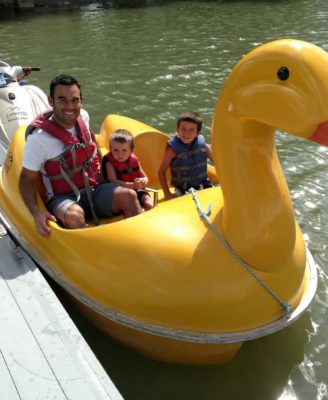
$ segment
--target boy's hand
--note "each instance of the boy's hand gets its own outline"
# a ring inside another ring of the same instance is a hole
[[[136,178],[134,181],[134,189],[141,189],[145,188],[145,187],[147,183],[147,178],[143,177],[139,177],[141,178]]]

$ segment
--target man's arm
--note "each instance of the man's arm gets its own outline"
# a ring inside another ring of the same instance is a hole
[[[37,232],[42,236],[47,237],[50,235],[50,229],[47,223],[48,220],[56,221],[55,217],[47,211],[40,208],[37,203],[37,197],[36,184],[39,178],[39,171],[34,171],[27,169],[23,167],[20,175],[19,182],[19,190],[22,197],[26,206],[32,215],[34,219]]]

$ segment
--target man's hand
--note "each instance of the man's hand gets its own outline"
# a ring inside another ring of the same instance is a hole
[[[30,212],[34,219],[37,232],[44,237],[49,237],[50,233],[50,228],[48,224],[48,220],[56,221],[56,218],[46,210],[40,209],[37,203],[37,198],[36,185],[39,178],[39,171],[33,171],[22,167],[22,169],[19,180],[19,187],[20,193],[23,199],[26,206]]]
[[[51,230],[48,224],[48,220],[54,221],[55,223],[56,219],[52,214],[51,215],[48,211],[39,209],[35,211],[33,215],[37,232],[42,236],[45,237],[49,237],[51,232]]]

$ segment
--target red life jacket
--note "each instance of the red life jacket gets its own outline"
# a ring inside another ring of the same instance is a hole
[[[78,117],[75,126],[78,133],[78,137],[70,133],[55,122],[49,119],[53,112],[46,112],[35,119],[27,129],[26,135],[32,133],[35,128],[39,128],[61,141],[65,147],[65,151],[56,157],[46,161],[44,167],[46,174],[50,181],[53,191],[55,195],[68,193],[73,191],[78,195],[77,191],[86,187],[95,185],[101,181],[100,160],[96,144],[92,139],[90,133],[81,116]]]
[[[118,179],[125,182],[133,182],[137,178],[141,177],[140,169],[138,160],[134,153],[132,153],[128,160],[124,162],[120,162],[115,160],[111,152],[109,152],[104,156],[105,162],[110,162],[113,166],[116,172]]]

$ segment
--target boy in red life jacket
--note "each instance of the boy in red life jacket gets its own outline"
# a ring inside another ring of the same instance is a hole
[[[49,221],[59,220],[67,228],[83,228],[85,224],[85,217],[92,216],[96,223],[98,217],[108,217],[121,213],[127,218],[142,212],[135,190],[124,188],[116,184],[102,182],[100,159],[96,143],[89,129],[89,120],[88,113],[82,109],[83,101],[80,85],[76,79],[68,75],[61,75],[54,78],[50,84],[50,94],[48,100],[52,110],[44,113],[35,119],[27,129],[22,169],[19,180],[19,190],[26,206],[33,216],[37,232],[47,238],[50,234]],[[41,176],[46,192],[46,211],[37,204],[37,185]]]
[[[104,156],[102,164],[103,174],[104,176],[109,182],[116,183],[124,187],[136,190],[140,204],[146,210],[153,208],[153,202],[148,192],[144,189],[148,182],[148,178],[141,166],[139,160],[133,152],[134,146],[134,139],[132,134],[127,130],[123,129],[119,129],[111,133],[110,140],[110,151]]]
[[[207,168],[207,159],[212,160],[212,151],[210,146],[204,142],[205,140],[201,133],[202,125],[202,119],[197,112],[187,111],[180,115],[177,122],[177,134],[167,142],[166,149],[158,174],[159,180],[163,189],[164,195],[166,200],[185,194],[189,189],[193,188],[197,190],[207,188],[213,186],[208,177]],[[175,189],[175,195],[170,191],[166,177],[166,170],[170,168],[172,178],[171,183]]]

